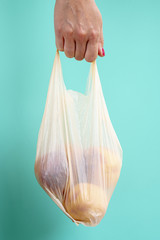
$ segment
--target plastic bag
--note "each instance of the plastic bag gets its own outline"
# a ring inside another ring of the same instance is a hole
[[[45,109],[38,137],[37,150],[35,165],[35,173],[37,180],[41,186],[51,198],[70,219],[78,225],[80,223],[89,226],[94,226],[98,224],[105,215],[110,199],[119,177],[122,164],[122,150],[119,142],[111,123],[103,95],[97,68],[96,62],[91,63],[91,66],[88,81],[87,90],[85,95],[71,90],[67,90],[64,83],[62,73],[59,53],[57,49],[49,86]]]

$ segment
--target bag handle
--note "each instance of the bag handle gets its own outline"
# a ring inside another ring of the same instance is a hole
[[[91,91],[97,92],[99,88],[100,91],[102,91],[101,86],[100,80],[98,72],[96,60],[92,61],[94,62],[91,62],[90,72],[89,75],[87,87],[87,92],[89,93]],[[61,67],[60,56],[59,51],[57,48],[56,53],[54,65],[56,65],[57,62],[58,64],[58,65],[61,69]],[[62,73],[62,72],[60,68],[61,75]]]

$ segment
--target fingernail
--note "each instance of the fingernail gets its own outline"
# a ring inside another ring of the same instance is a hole
[[[102,53],[104,57],[105,56],[105,52],[103,47],[102,49]]]

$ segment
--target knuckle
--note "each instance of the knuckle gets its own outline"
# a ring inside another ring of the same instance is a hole
[[[97,39],[99,36],[99,32],[95,30],[92,29],[92,32],[91,30],[89,38],[93,40],[97,40]]]
[[[83,30],[79,29],[76,33],[76,38],[77,40],[82,42],[85,38],[86,36],[86,32]]]
[[[73,34],[73,29],[71,28],[66,28],[64,31],[64,36],[67,38],[71,38]]]
[[[56,34],[61,35],[62,31],[62,30],[61,26],[57,26],[56,30]]]

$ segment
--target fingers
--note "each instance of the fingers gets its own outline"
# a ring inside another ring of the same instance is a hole
[[[60,38],[56,38],[56,46],[59,51],[64,51],[64,41],[63,37],[58,37]]]
[[[98,55],[101,57],[105,56],[103,47],[104,43],[103,34],[103,30],[101,27],[101,30],[98,44]]]
[[[98,53],[98,45],[99,33],[95,31],[91,30],[93,31],[91,33],[90,31],[89,38],[87,45],[85,56],[85,60],[88,62],[94,62],[92,61],[96,60]]]
[[[73,58],[75,55],[75,43],[73,38],[69,39],[70,38],[65,38],[64,43],[64,49],[65,55],[69,58]]]
[[[75,59],[80,61],[84,59],[84,57],[87,62],[92,62],[96,59],[98,55],[101,57],[105,56],[104,50],[103,47],[104,42],[103,37],[103,31],[101,27],[101,31],[100,34],[93,32],[88,36],[88,40],[86,41],[87,38],[86,38],[85,34],[80,34],[74,38],[73,39],[73,35],[70,34],[66,35],[57,34],[56,37],[56,46],[59,51],[64,51],[65,55],[69,58],[71,58],[75,57]]]
[[[56,34],[55,33],[56,41],[56,48],[60,51],[64,51],[64,39],[62,34],[61,29],[57,29],[55,30]]]
[[[92,40],[90,40],[89,42],[88,40],[87,47],[85,55],[85,60],[88,62],[94,62],[92,61],[96,60],[98,53],[98,46],[97,42],[96,42]]]
[[[79,61],[83,60],[85,56],[86,46],[86,41],[85,43],[81,43],[77,41],[76,44],[76,46],[75,59]]]
[[[74,36],[76,44],[75,59],[81,61],[79,60],[83,60],[85,56],[86,47],[87,37],[87,33],[83,30],[80,28],[78,30],[77,28],[77,32],[76,30]]]

